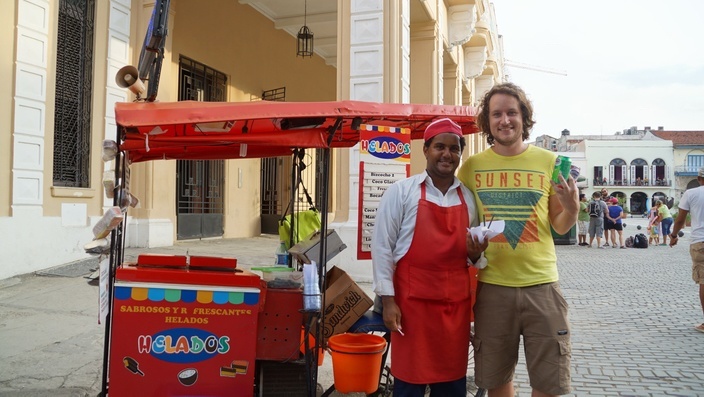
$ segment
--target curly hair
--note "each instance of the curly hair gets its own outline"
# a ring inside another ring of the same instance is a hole
[[[489,102],[493,95],[498,94],[504,94],[512,96],[518,100],[521,112],[523,128],[522,137],[524,141],[528,139],[532,128],[535,123],[533,119],[533,111],[532,104],[523,90],[513,83],[505,83],[493,86],[484,96],[481,102],[480,108],[480,112],[477,117],[477,124],[482,133],[486,138],[487,143],[491,146],[495,144],[495,140],[491,133],[490,127],[489,106]]]

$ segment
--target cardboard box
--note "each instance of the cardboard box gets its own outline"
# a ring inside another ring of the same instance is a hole
[[[305,240],[301,241],[289,249],[288,252],[301,263],[310,263],[313,261],[319,262],[320,254],[320,242],[321,232],[317,231]],[[342,241],[337,233],[333,229],[328,229],[326,242],[327,260],[329,260],[348,247],[342,242]]]
[[[368,309],[372,307],[373,303],[372,299],[353,281],[347,273],[337,267],[333,267],[327,272],[326,279],[326,286],[324,294],[325,307],[322,309],[325,315],[322,335],[326,339],[333,335],[345,332],[360,318],[365,314]]]

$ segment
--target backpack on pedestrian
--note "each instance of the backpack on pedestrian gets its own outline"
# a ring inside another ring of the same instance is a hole
[[[590,201],[590,202],[588,206],[588,210],[589,216],[594,218],[598,218],[602,216],[602,209],[600,205],[600,203],[595,200]]]
[[[636,248],[648,248],[648,240],[644,233],[639,233],[634,236],[633,247]]]

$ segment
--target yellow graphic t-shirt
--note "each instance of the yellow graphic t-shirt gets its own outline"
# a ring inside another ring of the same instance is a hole
[[[548,214],[549,194],[553,194],[550,181],[556,158],[556,154],[540,148],[530,145],[527,150],[517,156],[500,156],[491,149],[470,157],[460,168],[458,178],[473,192],[478,208],[479,219],[505,220],[505,228],[503,233],[491,239],[485,254],[488,263],[487,267],[479,271],[479,281],[491,284],[514,287],[522,287],[558,281],[558,275],[555,251]]]

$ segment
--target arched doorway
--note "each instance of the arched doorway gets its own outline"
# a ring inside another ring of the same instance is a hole
[[[637,158],[632,160],[630,164],[630,170],[629,174],[630,178],[630,185],[634,185],[638,186],[645,185],[648,179],[648,167],[647,162],[641,158]]]
[[[617,158],[610,161],[609,167],[610,181],[612,185],[624,185],[624,182],[627,182],[626,177],[626,170],[627,164],[623,159]]]
[[[643,192],[634,192],[631,196],[629,206],[632,215],[638,215],[645,214],[647,210],[646,206],[646,202],[648,198],[647,194]]]
[[[665,193],[661,192],[655,192],[652,196],[652,205],[654,206],[656,201],[659,200],[661,201],[669,207],[667,208],[672,208],[672,207],[674,203],[674,198],[668,198],[668,197]]]
[[[665,161],[660,158],[658,158],[652,161],[652,173],[651,184],[657,186],[665,186],[669,184],[667,180],[666,173],[666,165]]]
[[[610,196],[617,198],[619,202],[619,204],[623,203],[623,209],[625,213],[627,209],[630,210],[630,205],[628,202],[626,194],[620,191],[613,191]],[[629,208],[624,208],[627,207]]]

